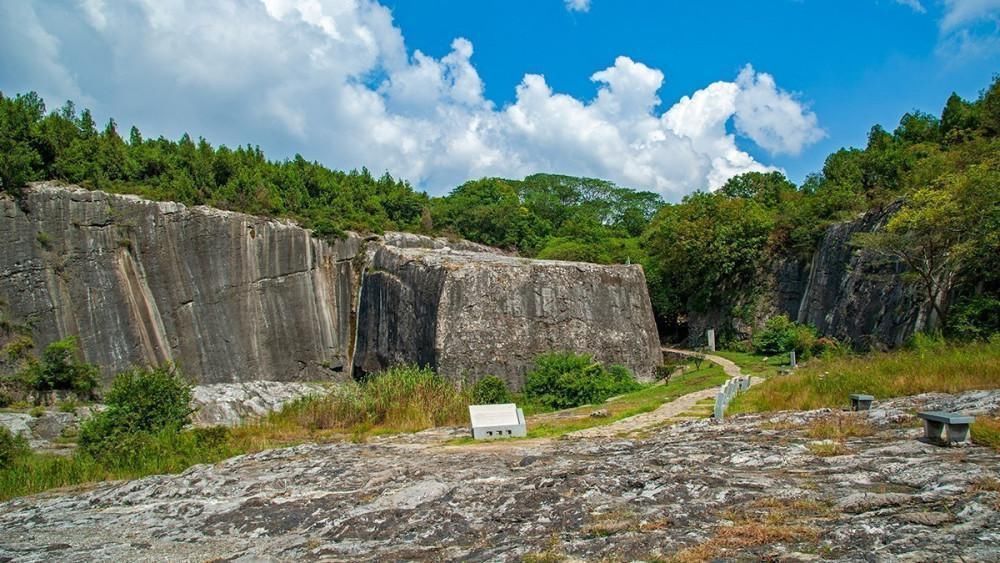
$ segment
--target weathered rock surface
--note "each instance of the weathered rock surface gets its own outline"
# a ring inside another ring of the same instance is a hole
[[[60,438],[65,437],[69,434],[75,435],[79,428],[80,422],[91,414],[91,407],[81,407],[72,412],[64,412],[53,410],[46,410],[36,416],[25,412],[0,412],[0,426],[7,428],[12,434],[23,436],[33,450],[42,451],[64,450],[73,448],[59,442]]]
[[[40,183],[29,190],[22,204],[0,196],[0,298],[9,304],[14,319],[33,320],[38,347],[68,335],[78,335],[85,359],[102,367],[106,378],[130,366],[176,361],[185,374],[202,384],[254,381],[315,381],[348,378],[354,364],[369,370],[401,361],[433,365],[454,378],[492,373],[516,382],[536,354],[562,348],[596,353],[600,359],[626,364],[646,376],[658,362],[657,335],[641,268],[512,259],[476,243],[398,233],[366,238],[350,235],[332,244],[313,238],[309,232],[290,222]],[[359,299],[361,272],[370,264],[373,271],[365,279],[364,291],[372,294]],[[364,352],[355,360],[355,339]]]
[[[311,383],[265,381],[251,381],[243,383],[199,385],[192,389],[192,407],[195,411],[192,417],[194,425],[209,426],[216,425],[235,426],[246,420],[263,416],[270,412],[279,410],[287,403],[306,396],[323,394],[328,390],[323,385]]]
[[[887,262],[868,252],[852,247],[851,241],[855,234],[879,231],[899,208],[898,203],[883,210],[870,211],[858,220],[834,225],[829,228],[807,271],[808,275],[797,310],[788,309],[789,316],[801,322],[814,325],[820,333],[863,346],[897,346],[903,343],[915,332],[923,328],[926,321],[925,310],[929,307],[902,278],[905,268],[897,262]],[[787,307],[795,301],[787,300],[782,305]]]
[[[294,224],[202,207],[187,208],[183,205],[42,184],[30,190],[22,206],[7,198],[0,198],[0,294],[17,318],[34,320],[36,340],[43,344],[68,335],[78,335],[86,360],[100,365],[107,377],[130,366],[175,360],[189,376],[204,384],[260,379],[287,380],[329,379],[349,364],[353,333],[351,320],[355,274],[352,260],[359,254],[360,240],[354,236],[329,245]]]
[[[23,561],[114,559],[203,560],[518,560],[530,554],[562,555],[583,560],[645,560],[669,558],[682,550],[705,559],[744,560],[997,561],[1000,556],[1000,453],[984,447],[944,448],[922,443],[913,416],[904,412],[929,399],[893,401],[902,420],[873,417],[874,435],[846,440],[848,455],[817,457],[807,449],[806,423],[833,414],[826,410],[765,416],[740,416],[721,423],[694,421],[653,432],[646,440],[534,440],[444,447],[436,441],[465,431],[436,431],[364,444],[306,445],[234,458],[213,466],[196,466],[181,474],[102,485],[90,491],[42,495],[0,504],[0,557]],[[976,397],[932,398],[945,409],[969,404],[994,413],[1000,405],[1000,391]]]
[[[873,210],[854,220],[832,225],[826,232],[819,246],[810,260],[804,261],[794,257],[776,257],[761,275],[760,286],[756,294],[744,296],[741,301],[723,308],[690,313],[689,328],[692,345],[704,345],[705,330],[712,327],[745,339],[771,315],[783,314],[794,320],[815,326],[821,335],[833,337],[861,348],[896,347],[925,327],[930,306],[903,279],[904,267],[899,263],[887,261],[852,245],[854,234],[879,231],[899,208],[898,202],[883,209]],[[733,311],[750,312],[744,319],[734,315]]]
[[[375,371],[392,364],[411,362],[433,366],[438,372],[454,378],[473,377],[491,374],[503,377],[517,389],[537,355],[553,351],[589,352],[605,364],[623,364],[641,377],[650,377],[661,361],[658,337],[642,269],[638,266],[604,266],[569,262],[534,260],[446,248],[386,247],[377,248],[362,283],[358,338],[355,366],[365,371]]]

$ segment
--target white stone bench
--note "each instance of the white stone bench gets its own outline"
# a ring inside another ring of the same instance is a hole
[[[925,439],[939,444],[962,443],[968,440],[970,423],[974,422],[975,417],[952,413],[937,411],[919,412],[918,417],[924,420],[925,434]]]
[[[469,409],[473,438],[479,440],[485,440],[502,438],[521,437],[526,437],[526,424],[522,409],[517,408],[515,404],[480,405],[470,405]]]

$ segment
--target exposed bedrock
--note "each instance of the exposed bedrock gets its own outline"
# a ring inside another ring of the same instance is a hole
[[[502,377],[517,389],[538,354],[553,351],[591,352],[599,362],[624,364],[641,377],[650,377],[661,360],[658,337],[642,269],[637,266],[603,266],[569,262],[530,260],[488,253],[443,249],[382,247],[376,250],[362,284],[357,351],[354,367],[371,372],[395,363],[412,362],[432,366],[444,375],[457,379],[474,379],[490,373]]]
[[[39,183],[28,190],[22,202],[0,195],[0,295],[15,319],[33,322],[37,347],[69,335],[78,335],[85,360],[100,365],[107,379],[128,366],[174,361],[198,384],[231,383],[260,380],[309,381],[348,378],[354,364],[370,371],[403,361],[430,365],[453,377],[492,373],[516,383],[537,354],[558,349],[592,352],[600,360],[625,364],[641,375],[650,375],[659,361],[658,341],[642,270],[635,267],[535,261],[504,256],[474,243],[400,233],[364,238],[351,234],[333,244],[312,237],[310,232],[292,223],[217,210]]]
[[[779,257],[772,260],[760,274],[759,285],[752,294],[742,295],[734,305],[703,312],[693,312],[689,317],[689,328],[693,344],[703,343],[706,328],[715,328],[739,337],[747,337],[771,315],[784,314],[793,320],[813,325],[823,335],[836,338],[861,348],[898,346],[924,327],[929,306],[903,278],[906,269],[900,263],[883,259],[852,244],[853,235],[879,231],[900,207],[898,203],[865,214],[855,219],[830,226],[810,260],[793,257]]]
[[[173,360],[199,383],[215,383],[263,379],[282,380],[325,380],[348,371],[353,334],[351,323],[355,270],[352,260],[358,255],[362,240],[351,236],[333,245],[311,237],[309,232],[293,224],[204,207],[192,207],[94,191],[41,185],[30,190],[22,204],[0,197],[0,298],[7,302],[14,317],[34,322],[36,341],[39,346],[68,335],[78,335],[85,359],[101,366],[106,377],[130,366]]]

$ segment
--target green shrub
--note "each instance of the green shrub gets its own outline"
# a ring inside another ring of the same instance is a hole
[[[511,403],[513,399],[509,390],[505,382],[496,376],[488,375],[476,382],[472,389],[472,399],[477,404],[500,404]]]
[[[598,404],[613,396],[635,390],[641,387],[627,368],[616,365],[606,369],[589,355],[580,355],[572,353],[553,353],[540,356],[536,359],[535,369],[526,375],[525,394],[528,399],[552,408],[566,408],[589,404]]]
[[[805,359],[812,355],[817,344],[816,330],[809,326],[792,321],[786,315],[779,315],[767,319],[763,329],[755,334],[752,341],[754,351],[759,354],[773,355],[787,353],[794,350],[800,359]]]
[[[0,469],[6,468],[12,465],[15,460],[29,452],[27,440],[22,435],[15,435],[6,427],[0,425]]]
[[[677,369],[682,368],[685,364],[678,362],[667,362],[655,368],[655,379],[665,384],[669,382],[672,375]]]
[[[91,397],[98,386],[99,369],[95,366],[78,360],[79,351],[76,337],[72,336],[53,342],[46,347],[40,361],[33,360],[28,362],[20,376],[36,392],[46,392],[56,390],[70,390],[82,397]]]
[[[951,335],[961,339],[968,340],[979,339],[984,340],[995,334],[1000,333],[1000,299],[990,295],[980,295],[963,299],[953,306],[948,317],[947,332]]]
[[[80,445],[84,451],[96,456],[122,451],[123,444],[128,443],[138,447],[145,438],[134,436],[138,434],[155,434],[163,432],[178,432],[189,422],[192,411],[189,405],[191,398],[191,388],[170,363],[156,368],[133,368],[117,375],[105,399],[107,409],[95,415],[83,423],[80,430]]]

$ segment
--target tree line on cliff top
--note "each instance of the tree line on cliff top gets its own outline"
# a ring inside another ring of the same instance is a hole
[[[216,147],[203,138],[147,139],[133,126],[126,140],[113,119],[100,130],[88,110],[78,111],[71,102],[50,113],[35,93],[0,98],[0,188],[17,196],[27,181],[60,180],[92,188],[257,214],[293,218],[322,236],[334,237],[346,230],[373,232],[392,230],[459,236],[531,257],[610,263],[641,263],[645,269],[656,314],[665,327],[677,326],[687,312],[728,306],[755,287],[763,265],[777,256],[805,257],[813,253],[828,225],[901,200],[902,206],[880,234],[860,237],[854,242],[884,257],[904,263],[916,288],[940,307],[935,311],[940,325],[965,336],[987,336],[1000,328],[1000,79],[996,79],[975,101],[951,95],[939,116],[916,111],[904,115],[892,133],[877,125],[870,130],[866,148],[844,148],[828,156],[822,169],[797,186],[779,173],[748,173],[732,178],[720,190],[695,192],[676,204],[666,204],[654,193],[627,189],[604,180],[537,173],[522,180],[486,178],[465,182],[445,197],[432,197],[387,174],[375,178],[368,170],[335,171],[299,156],[281,161],[268,160],[258,146]]]

